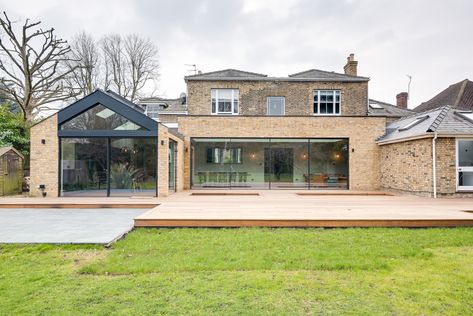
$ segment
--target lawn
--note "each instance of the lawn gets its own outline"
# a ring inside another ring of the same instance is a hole
[[[0,245],[0,314],[117,314],[266,315],[348,314],[355,315],[432,315],[460,315],[473,314],[473,228],[457,228],[453,229],[168,229],[137,229],[109,249],[88,245],[75,246],[29,245]]]

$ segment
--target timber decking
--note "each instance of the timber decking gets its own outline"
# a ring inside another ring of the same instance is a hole
[[[300,191],[258,191],[259,196],[228,196],[211,195],[195,197],[187,192],[177,193],[163,200],[161,205],[135,218],[135,227],[248,227],[253,226],[276,227],[438,227],[473,226],[473,214],[463,211],[469,209],[473,203],[473,199],[436,199],[411,196],[396,196],[380,194],[360,195],[349,194],[339,195],[299,195]]]

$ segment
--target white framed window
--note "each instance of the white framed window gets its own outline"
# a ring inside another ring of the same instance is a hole
[[[146,106],[146,115],[151,118],[156,119],[158,118],[159,114],[159,112],[165,108],[165,105],[163,104],[150,104]]]
[[[473,139],[456,139],[456,170],[457,168],[456,177],[457,191],[473,191]]]
[[[280,116],[285,115],[285,97],[280,97],[270,96],[272,97],[267,97],[267,115],[271,115]]]
[[[238,115],[239,111],[238,112],[239,102],[239,89],[211,89],[211,113],[219,115]]]
[[[315,90],[313,100],[313,107],[314,115],[341,115],[341,90]]]

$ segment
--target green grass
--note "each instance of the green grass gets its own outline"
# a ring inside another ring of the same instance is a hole
[[[400,315],[465,315],[473,312],[473,228],[453,229],[332,229],[138,229],[108,250],[97,246],[0,245],[0,314],[129,314],[254,315],[258,314],[287,315],[309,314]]]

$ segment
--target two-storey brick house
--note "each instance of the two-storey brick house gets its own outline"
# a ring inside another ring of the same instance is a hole
[[[188,164],[184,182],[192,188],[215,188],[312,189],[337,189],[374,190],[379,189],[379,156],[375,139],[385,133],[386,117],[368,116],[368,77],[357,76],[357,63],[351,54],[347,61],[344,74],[313,69],[282,77],[270,77],[266,75],[230,69],[186,77],[188,115],[178,119],[179,133],[185,135],[190,149],[185,160]]]

